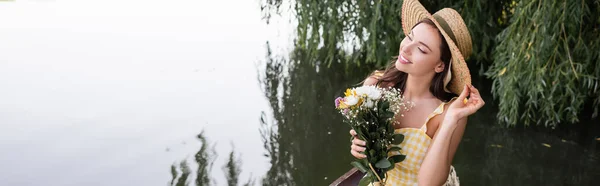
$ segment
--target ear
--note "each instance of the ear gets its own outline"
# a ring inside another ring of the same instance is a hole
[[[443,72],[443,71],[445,67],[445,66],[444,62],[440,60],[434,69],[436,73],[439,73]]]

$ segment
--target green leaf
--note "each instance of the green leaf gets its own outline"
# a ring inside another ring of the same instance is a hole
[[[351,161],[351,165],[352,165],[361,171],[361,172],[366,173],[368,170],[364,165],[357,161],[353,161],[352,163]]]
[[[387,101],[383,101],[380,108],[378,109],[382,109],[380,110],[385,111],[389,109],[389,107],[390,103]]]
[[[382,106],[385,101],[378,101],[376,105],[378,109],[382,108]]]
[[[406,155],[394,155],[396,156],[392,156],[387,159],[389,159],[393,162],[395,163],[402,162],[406,157]]]
[[[372,149],[370,150],[369,151],[369,155],[372,157],[374,157],[376,153],[376,151]]]
[[[394,135],[393,143],[396,144],[400,144],[402,143],[404,139],[404,135],[402,134],[394,134],[393,137]]]
[[[386,169],[390,167],[391,165],[392,167],[392,164],[389,160],[384,158],[384,159],[379,160],[375,165],[375,167],[382,169]]]
[[[399,151],[402,149],[399,147],[392,147],[390,148],[389,148],[387,152],[390,152]]]
[[[372,172],[368,172],[360,181],[358,185],[359,186],[367,186],[371,183],[373,182],[374,178],[374,176]]]
[[[380,117],[383,119],[392,118],[394,117],[394,113],[390,111],[384,111],[380,112]]]

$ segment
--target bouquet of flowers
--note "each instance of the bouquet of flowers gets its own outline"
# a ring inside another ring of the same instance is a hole
[[[357,160],[351,163],[355,167],[367,175],[361,179],[359,186],[377,182],[382,183],[386,176],[386,172],[394,168],[394,164],[404,160],[405,155],[396,155],[388,157],[388,153],[394,151],[401,151],[397,145],[403,141],[404,137],[402,134],[394,134],[394,129],[393,125],[395,116],[403,116],[402,114],[410,109],[413,105],[405,101],[400,91],[396,89],[385,89],[372,86],[364,86],[360,87],[347,89],[345,93],[345,97],[338,97],[335,101],[335,106],[345,118],[345,122],[349,124],[356,132],[358,137],[366,142],[366,150],[362,153],[366,154],[366,158]]]

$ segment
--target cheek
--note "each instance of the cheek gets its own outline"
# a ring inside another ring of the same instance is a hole
[[[413,55],[414,61],[416,61],[420,64],[419,66],[423,68],[430,69],[435,67],[437,63],[435,62],[437,62],[436,58],[432,55],[424,54],[419,52],[417,55]]]
[[[419,64],[419,66],[428,66],[431,60],[430,60],[428,55],[423,53],[422,53],[417,49],[416,51],[412,51],[412,56],[411,54],[412,60],[413,62]]]

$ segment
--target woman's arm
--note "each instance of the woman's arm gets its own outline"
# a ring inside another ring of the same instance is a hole
[[[485,104],[479,94],[478,90],[470,85],[464,87],[462,92],[456,101],[452,102],[445,113],[444,118],[437,130],[421,165],[418,176],[418,181],[419,185],[431,186],[444,184],[447,179],[451,163],[461,140],[466,126],[468,116],[474,113]],[[468,96],[470,97],[468,101],[463,102]]]
[[[433,186],[434,185],[440,185],[444,184],[448,176],[451,163],[455,153],[462,138],[466,124],[467,118],[457,119],[451,116],[449,116],[444,118],[440,126],[436,132],[432,141],[428,149],[428,151],[421,165],[418,176],[418,181],[419,185]]]

